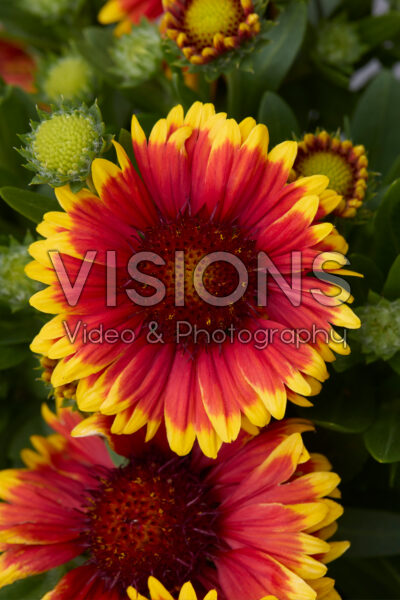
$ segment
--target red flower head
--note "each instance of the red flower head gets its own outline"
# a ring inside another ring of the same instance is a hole
[[[20,87],[28,92],[34,92],[34,75],[36,68],[34,60],[25,50],[20,44],[3,39],[0,39],[0,76],[7,84]]]
[[[79,439],[71,437],[71,430],[78,425],[90,433],[101,430],[108,434],[108,417],[96,416],[82,425],[80,416],[69,409],[62,409],[57,417],[44,407],[44,418],[57,433],[46,438],[35,436],[31,440],[35,450],[25,450],[22,455],[27,468],[0,472],[0,535],[3,553],[0,558],[0,584],[4,586],[24,577],[44,572],[83,554],[87,561],[69,572],[42,600],[127,600],[127,589],[131,598],[147,596],[148,579],[151,574],[166,587],[150,579],[151,600],[170,600],[166,590],[177,596],[182,586],[181,600],[200,598],[224,600],[258,600],[272,594],[281,600],[337,599],[333,580],[326,578],[326,563],[347,550],[347,542],[327,542],[343,509],[330,497],[336,497],[339,477],[330,471],[329,462],[320,455],[308,455],[299,432],[312,428],[307,422],[292,420],[275,424],[255,438],[242,434],[238,441],[222,450],[217,461],[206,459],[198,449],[185,458],[175,456],[160,435],[151,444],[145,444],[141,435],[118,437],[117,443],[124,442],[127,460],[118,467],[114,466],[103,440],[96,436]]]
[[[143,16],[151,20],[157,19],[163,13],[162,0],[108,0],[101,10],[98,17],[100,23],[104,24],[119,23],[115,31],[116,35],[121,35],[130,31],[133,24],[138,24]]]
[[[92,174],[97,192],[85,190],[75,195],[67,186],[55,189],[64,212],[47,213],[37,231],[48,239],[34,243],[29,250],[36,260],[26,268],[31,277],[49,285],[30,299],[35,308],[56,315],[38,334],[31,349],[57,362],[50,379],[55,388],[78,382],[76,397],[80,410],[114,416],[112,433],[130,434],[147,425],[147,439],[151,439],[164,419],[170,445],[180,456],[189,453],[196,438],[205,454],[215,457],[222,442],[235,441],[242,426],[251,431],[285,415],[287,399],[304,406],[310,403],[303,397],[316,394],[328,375],[324,360],[334,360],[333,350],[348,354],[347,345],[338,342],[332,326],[359,327],[359,320],[343,301],[345,295],[339,280],[328,282],[325,275],[342,273],[346,244],[329,223],[319,221],[340,202],[340,197],[326,189],[329,178],[317,175],[286,184],[297,153],[297,142],[285,142],[268,152],[268,130],[249,117],[239,124],[214,111],[213,105],[194,104],[185,117],[181,106],[177,107],[155,125],[148,142],[135,116],[132,125],[133,144],[141,178],[121,146],[115,143],[120,167],[104,159],[94,160]]]

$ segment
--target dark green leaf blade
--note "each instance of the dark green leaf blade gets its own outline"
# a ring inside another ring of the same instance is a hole
[[[296,117],[289,105],[277,94],[273,92],[266,92],[263,96],[260,106],[258,116],[258,121],[267,125],[270,137],[270,145],[273,146],[285,140],[292,139],[294,135],[299,135],[300,131],[299,125]]]
[[[13,187],[4,187],[0,189],[0,195],[8,205],[22,215],[35,223],[40,223],[45,213],[51,211],[55,211],[59,209],[59,206],[56,199],[33,192]]]

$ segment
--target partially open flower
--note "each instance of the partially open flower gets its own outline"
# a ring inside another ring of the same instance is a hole
[[[162,5],[162,0],[108,0],[101,10],[98,17],[100,23],[105,25],[115,23],[119,23],[114,32],[118,36],[130,32],[133,24],[138,24],[143,16],[150,20],[154,20],[161,15],[163,10]]]
[[[77,53],[70,53],[63,56],[54,58],[45,63],[39,71],[39,86],[46,101],[53,102],[60,102],[60,100],[77,102],[94,99],[95,76],[93,70],[87,61]]]
[[[358,209],[362,204],[366,192],[368,176],[367,166],[368,162],[364,146],[354,146],[350,140],[341,141],[339,137],[330,136],[325,130],[314,135],[310,133],[306,134],[303,141],[299,143],[297,157],[293,167],[295,179],[320,174],[326,175],[329,179],[329,187],[343,198],[334,213],[342,217],[354,217]]]
[[[149,575],[163,584],[150,580],[151,600],[172,600],[166,590],[184,600],[202,599],[215,600],[217,591],[219,600],[258,600],[271,595],[283,600],[338,600],[332,579],[326,577],[327,563],[341,555],[348,547],[348,542],[330,542],[343,508],[337,503],[339,479],[324,456],[307,452],[301,433],[313,428],[307,421],[290,420],[275,424],[256,437],[242,434],[236,443],[224,449],[217,461],[205,459],[197,448],[190,456],[181,459],[171,452],[162,434],[147,445],[140,434],[123,438],[122,444],[109,434],[110,419],[95,416],[88,425],[72,409],[61,409],[56,417],[44,406],[44,417],[56,434],[32,437],[33,450],[23,450],[22,458],[27,468],[0,472],[0,540],[3,553],[0,558],[0,587],[25,577],[50,570],[79,556],[83,559],[80,566],[68,572],[42,600],[127,600],[128,587],[147,597]],[[104,442],[95,432],[101,432],[109,437],[112,447],[127,459],[118,467],[114,465]],[[93,437],[71,438],[71,430],[77,428]],[[128,594],[136,600],[137,595],[130,589]]]
[[[130,33],[123,35],[116,40],[110,49],[110,54],[113,61],[113,66],[112,70],[120,79],[125,86],[134,86],[150,79],[161,67],[162,60],[163,56],[161,44],[161,38],[157,27],[143,19],[139,25],[133,27]]]
[[[0,39],[0,76],[7,84],[20,87],[28,92],[34,92],[34,73],[36,69],[36,65],[34,60],[26,51],[23,46],[18,43],[4,39]]]
[[[56,187],[67,183],[84,181],[88,177],[93,159],[101,154],[106,145],[104,137],[104,126],[99,109],[96,104],[89,109],[83,105],[78,108],[60,108],[51,113],[37,111],[42,120],[38,123],[31,123],[32,132],[20,137],[27,145],[19,151],[28,161],[27,168],[37,173],[32,183],[47,183]]]
[[[244,43],[258,35],[261,30],[260,18],[256,11],[252,0],[220,0],[216,2],[212,0],[163,0],[165,12],[163,19],[163,28],[170,39],[176,42],[186,59],[194,65],[202,65],[210,62],[230,51],[240,48]]]

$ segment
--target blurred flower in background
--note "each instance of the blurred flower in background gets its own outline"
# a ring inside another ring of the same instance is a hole
[[[96,86],[96,78],[93,70],[91,66],[82,56],[75,52],[71,51],[67,51],[61,56],[52,56],[42,61],[39,65],[37,78],[39,91],[41,92],[43,100],[52,103],[56,103],[62,101],[68,101],[78,103],[82,101],[90,101],[94,98]]]
[[[385,298],[381,298],[376,304],[371,304],[358,308],[357,313],[362,320],[362,327],[358,332],[353,334],[354,339],[357,339],[361,344],[361,349],[363,353],[372,360],[380,358],[386,361],[390,360],[400,349],[400,299],[391,302]]]
[[[32,56],[28,53],[23,45],[19,43],[1,37],[1,29],[0,32],[0,77],[8,84],[18,86],[30,93],[34,91],[34,79],[36,68],[36,63]]]
[[[109,0],[102,8],[98,16],[99,22],[105,25],[109,24],[118,23],[115,32],[117,36],[130,31],[133,23],[138,24],[141,18],[145,17],[151,20],[157,19],[163,13],[162,0]]]
[[[16,4],[24,11],[42,19],[46,21],[54,21],[65,15],[67,13],[76,8],[79,0],[16,0]]]
[[[326,63],[336,66],[341,66],[345,68],[354,64],[360,59],[365,49],[358,34],[356,25],[343,19],[329,21],[319,25],[315,50],[319,58]]]
[[[0,245],[0,300],[8,305],[13,313],[29,306],[29,299],[32,294],[39,289],[40,285],[28,278],[24,270],[27,263],[30,262],[30,256],[28,252],[28,246],[32,243],[33,239],[31,235],[27,234],[22,244],[11,237],[8,246]]]
[[[128,87],[133,87],[144,81],[148,80],[160,70],[163,57],[160,34],[158,28],[144,19],[142,19],[139,25],[134,26],[130,33],[124,34],[120,37],[116,39],[110,49],[110,54],[113,62],[113,66],[110,71],[119,77],[122,85]]]

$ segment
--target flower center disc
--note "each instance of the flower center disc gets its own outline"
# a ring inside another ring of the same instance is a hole
[[[316,151],[307,155],[296,164],[296,169],[299,175],[304,176],[310,176],[318,173],[325,175],[329,178],[330,182],[329,187],[341,195],[345,196],[352,193],[353,184],[354,180],[352,167],[348,163],[345,158],[331,151]]]
[[[184,28],[191,41],[196,47],[201,49],[213,45],[214,36],[219,33],[225,36],[236,36],[239,25],[246,18],[243,9],[239,0],[189,0],[188,6],[185,13],[184,20]]]
[[[196,475],[192,473],[186,460],[175,458],[168,462],[156,457],[148,457],[144,459],[134,459],[128,466],[110,472],[110,476],[101,480],[101,485],[90,497],[87,509],[87,525],[86,536],[91,559],[105,578],[112,581],[124,591],[130,584],[145,595],[148,575],[152,574],[172,590],[178,589],[185,581],[190,580],[191,573],[201,565],[214,542],[213,522],[215,518],[215,506],[207,496],[207,490]]]
[[[147,261],[140,263],[139,270],[143,273],[157,278],[165,284],[165,293],[163,299],[154,306],[147,308],[147,322],[154,321],[158,326],[158,332],[163,334],[164,341],[175,341],[178,322],[187,322],[193,327],[205,330],[211,334],[218,329],[226,330],[232,325],[239,326],[255,307],[257,260],[255,242],[244,237],[238,228],[229,224],[221,224],[195,217],[181,216],[177,222],[162,225],[145,231],[143,243],[139,251],[154,253],[162,258],[166,265],[159,266]],[[154,287],[132,282],[132,286],[141,297],[154,295]],[[199,263],[209,257],[212,261],[201,274],[202,267]],[[223,299],[224,306],[215,305],[214,299]],[[177,294],[183,299],[184,305],[178,305]],[[177,259],[176,252],[181,253],[182,258]],[[207,299],[207,293],[211,295],[212,299]],[[222,257],[214,253],[224,253]],[[228,304],[234,296],[234,301]]]

